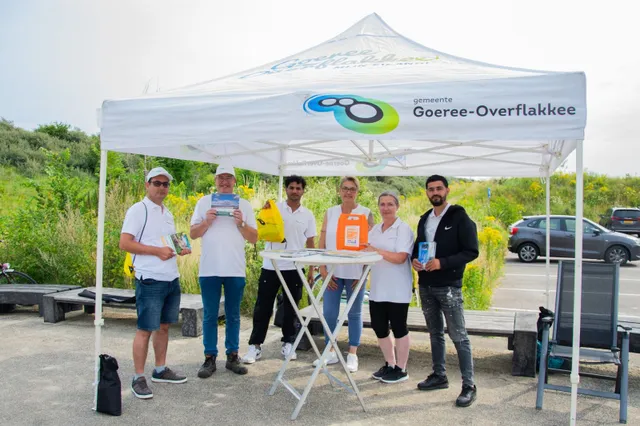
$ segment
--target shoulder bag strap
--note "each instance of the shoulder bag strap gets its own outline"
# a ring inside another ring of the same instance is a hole
[[[146,204],[145,205],[143,201],[142,203],[145,209],[145,219],[141,233],[139,242],[141,242],[143,234],[146,227],[148,215],[148,210]],[[132,261],[132,265],[134,265],[137,254],[134,254]]]

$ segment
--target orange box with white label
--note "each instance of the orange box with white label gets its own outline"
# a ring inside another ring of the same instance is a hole
[[[341,214],[338,221],[337,234],[336,241],[338,250],[348,250],[357,251],[365,248],[368,243],[368,231],[369,233],[367,217],[361,214]]]

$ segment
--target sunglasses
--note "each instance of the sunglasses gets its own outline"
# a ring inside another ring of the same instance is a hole
[[[164,186],[162,187],[167,188],[170,186],[170,182],[162,182],[157,180],[153,180],[149,182],[155,187],[157,187]]]

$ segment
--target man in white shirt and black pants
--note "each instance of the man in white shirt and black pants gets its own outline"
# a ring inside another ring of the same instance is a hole
[[[462,292],[462,282],[465,265],[479,256],[476,226],[461,206],[447,204],[446,198],[449,192],[447,179],[438,175],[433,175],[426,179],[426,194],[433,207],[420,218],[412,256],[412,264],[419,276],[419,285],[422,308],[430,335],[432,353],[433,373],[417,385],[419,390],[431,390],[448,388],[445,365],[445,347],[443,313],[447,324],[448,333],[456,348],[462,377],[462,390],[456,401],[457,406],[468,407],[475,401],[476,395],[471,347],[465,325]],[[418,260],[419,242],[436,242],[435,257],[424,265]]]
[[[316,222],[312,212],[301,205],[301,200],[306,187],[306,179],[293,175],[285,178],[284,182],[287,196],[287,200],[276,204],[282,216],[285,228],[285,243],[267,243],[265,249],[270,250],[280,249],[295,250],[307,248],[314,248],[314,238],[316,234]],[[264,343],[272,314],[274,302],[281,284],[270,259],[264,259],[259,282],[258,293],[253,316],[253,328],[249,341],[249,351],[242,359],[243,363],[251,364],[262,357],[261,344]],[[295,320],[296,316],[294,309],[285,294],[283,305],[284,311],[282,327],[282,347],[281,354],[285,357],[291,352],[296,336]],[[298,304],[302,294],[303,285],[293,261],[278,261],[278,266],[289,289]],[[313,267],[309,265],[308,278],[311,282],[313,275]],[[291,359],[298,358],[294,352]]]
[[[178,321],[181,293],[176,255],[173,250],[162,243],[162,237],[176,233],[173,216],[164,205],[163,201],[168,194],[172,177],[162,166],[151,170],[147,175],[145,186],[147,194],[145,198],[128,209],[122,228],[119,247],[135,256],[134,260],[136,293],[137,329],[133,345],[133,357],[135,373],[131,386],[132,391],[135,396],[142,399],[149,399],[154,396],[146,381],[144,370],[148,349],[149,340],[152,334],[156,365],[151,378],[152,382],[183,383],[187,381],[186,377],[176,373],[166,366],[166,359],[169,325]],[[179,255],[190,254],[190,249],[183,249]]]

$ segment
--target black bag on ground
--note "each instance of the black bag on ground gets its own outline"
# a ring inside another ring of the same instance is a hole
[[[274,325],[278,327],[282,328],[283,321],[284,315],[284,299],[285,295],[282,293],[277,294],[276,304],[277,306],[275,315],[274,316]],[[299,350],[307,351],[312,348],[305,334],[302,338],[298,346]],[[296,336],[300,331],[302,326],[297,316],[294,319],[294,323],[296,330]]]
[[[552,326],[555,315],[554,312],[540,305],[539,310],[539,316],[537,322],[537,340],[540,341],[542,340],[542,335],[544,326],[543,319],[551,318],[551,324]]]
[[[102,296],[102,301],[105,303],[114,303],[135,304],[136,300],[135,296],[112,295],[103,293]],[[85,289],[78,294],[78,296],[87,298],[95,300],[96,296],[95,292]]]
[[[540,306],[539,309],[539,316],[537,322],[537,328],[538,332],[537,341],[536,371],[539,371],[539,367],[542,354],[542,336],[544,325],[543,319],[551,319],[550,327],[552,327],[555,316],[554,312],[544,307]],[[548,356],[548,367],[552,369],[561,369],[570,370],[571,361],[557,356]]]
[[[96,411],[107,414],[118,416],[122,415],[121,386],[121,382],[118,373],[118,364],[116,359],[103,353],[100,357],[100,365]]]

